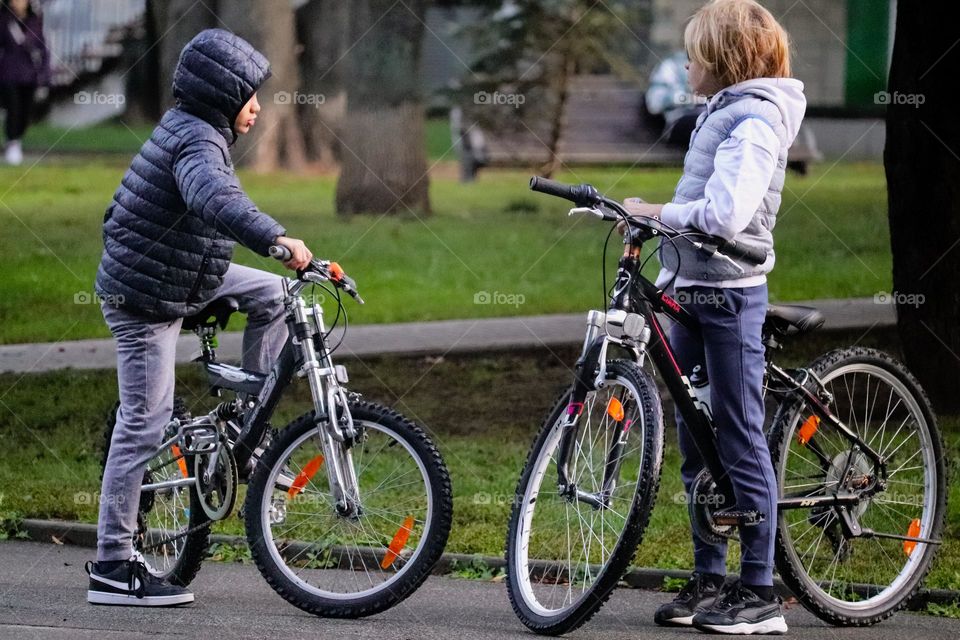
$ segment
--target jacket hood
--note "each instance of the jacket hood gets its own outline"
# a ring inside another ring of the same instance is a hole
[[[728,93],[755,96],[773,103],[780,111],[787,138],[783,142],[789,146],[795,140],[806,109],[806,99],[803,92],[804,84],[799,80],[792,78],[757,78],[735,84],[720,91],[717,95]]]
[[[173,85],[173,94],[179,108],[206,121],[221,133],[229,144],[233,143],[237,136],[233,128],[235,120],[243,107],[271,74],[269,61],[248,42],[234,34],[222,29],[207,29],[198,34],[184,47],[174,74]]]

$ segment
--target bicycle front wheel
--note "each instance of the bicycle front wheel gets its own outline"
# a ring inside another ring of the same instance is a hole
[[[771,449],[781,499],[840,495],[857,497],[856,503],[846,507],[862,528],[875,533],[867,536],[850,536],[842,525],[840,507],[820,506],[779,510],[776,563],[782,579],[806,607],[828,623],[844,626],[876,624],[904,606],[923,581],[939,545],[901,538],[937,540],[942,536],[946,499],[942,441],[929,402],[916,380],[902,365],[881,352],[860,347],[833,351],[817,360],[810,368],[833,397],[831,408],[837,417],[885,460],[885,476],[857,446],[818,419],[804,403],[783,407],[771,433]]]
[[[506,543],[509,598],[516,614],[526,626],[537,633],[555,635],[570,632],[585,623],[604,604],[630,564],[649,519],[658,488],[663,452],[663,425],[659,394],[649,374],[631,361],[614,361],[608,365],[606,386],[587,395],[582,409],[570,406],[570,391],[563,395],[549,414],[531,449],[517,489]],[[576,424],[577,436],[572,445],[568,475],[576,487],[574,492],[561,495],[558,489],[558,454],[567,429],[567,416],[580,411]]]
[[[326,462],[313,412],[303,415],[280,432],[257,466],[249,486],[245,511],[247,537],[255,562],[267,582],[287,601],[308,612],[325,617],[354,618],[378,613],[402,601],[424,582],[444,549],[452,521],[452,491],[448,472],[437,448],[422,429],[390,409],[367,402],[350,404],[350,413],[361,434],[351,451],[362,506],[358,515],[339,515],[324,467]]]

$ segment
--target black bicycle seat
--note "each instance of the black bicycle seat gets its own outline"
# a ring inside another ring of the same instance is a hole
[[[225,329],[231,315],[239,309],[239,305],[236,299],[229,297],[222,297],[212,301],[199,311],[183,319],[182,330],[187,331],[192,331],[199,327],[209,327],[218,326],[222,329]]]
[[[821,312],[812,307],[796,305],[768,305],[765,322],[765,326],[781,336],[790,335],[795,335],[816,330],[824,324],[825,319]]]

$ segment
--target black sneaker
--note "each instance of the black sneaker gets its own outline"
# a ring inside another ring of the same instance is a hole
[[[654,619],[656,624],[664,626],[691,626],[695,614],[704,610],[711,605],[719,592],[720,584],[695,572],[688,582],[681,590],[674,600],[659,607],[655,613]]]
[[[172,585],[150,573],[140,553],[128,560],[118,563],[108,563],[106,569],[101,563],[87,562],[85,567],[89,577],[88,602],[94,604],[154,607],[179,605],[194,602],[194,595],[186,589]]]
[[[705,611],[696,614],[693,619],[693,626],[702,631],[718,633],[747,635],[754,634],[782,634],[787,632],[787,625],[782,613],[780,600],[776,597],[771,601],[764,600],[737,580],[724,586],[713,604]]]

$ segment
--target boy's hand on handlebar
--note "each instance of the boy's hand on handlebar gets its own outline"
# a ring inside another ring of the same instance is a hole
[[[653,204],[644,202],[638,198],[628,198],[623,201],[624,207],[629,214],[634,217],[649,217],[659,219],[663,206],[662,204]],[[618,231],[622,236],[626,231],[626,224],[622,219],[617,226]]]
[[[274,244],[287,248],[290,252],[292,256],[289,260],[285,260],[283,263],[288,269],[295,270],[301,270],[306,269],[310,265],[313,255],[302,240],[281,236],[279,236],[275,239]]]

